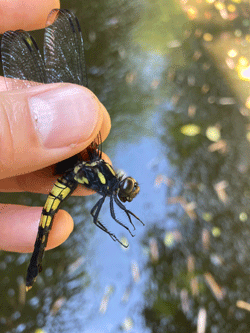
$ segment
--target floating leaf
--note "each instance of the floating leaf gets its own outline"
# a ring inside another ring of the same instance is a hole
[[[203,38],[206,42],[209,42],[213,40],[213,36],[209,33],[204,33]]]
[[[228,187],[228,182],[225,180],[223,180],[214,185],[214,188],[217,194],[219,199],[223,202],[226,203],[228,200],[228,196],[226,192],[226,188]]]
[[[197,8],[193,7],[194,6],[189,6],[187,9],[187,14],[190,20],[194,20],[197,16],[198,12]]]
[[[205,221],[210,222],[211,221],[213,217],[211,213],[208,212],[204,212],[202,216]]]
[[[123,236],[122,238],[121,236],[120,242],[121,240],[121,244],[122,242],[124,246],[121,246],[123,250],[127,250],[128,248],[129,247],[125,247],[129,245],[128,239],[127,238]]]
[[[228,54],[228,56],[232,58],[237,56],[238,53],[237,50],[233,49],[230,49],[227,54]]]
[[[126,317],[122,325],[122,329],[127,332],[131,330],[133,328],[134,324],[134,323],[131,317],[127,317],[127,319]]]
[[[165,235],[164,242],[165,246],[170,247],[174,244],[175,239],[173,233],[171,232],[167,232]]]
[[[236,6],[232,4],[230,4],[230,6],[229,4],[227,8],[228,10],[228,11],[232,13],[236,11]]]
[[[214,142],[218,142],[219,141],[221,137],[220,130],[218,127],[214,126],[209,126],[206,131],[206,135],[209,140]]]
[[[216,1],[215,4],[215,8],[220,11],[225,9],[225,4],[221,1]]]
[[[236,70],[240,79],[246,81],[250,81],[250,68],[248,59],[243,56],[241,56],[238,61],[236,68]]]
[[[194,136],[198,135],[201,131],[201,130],[199,126],[194,124],[186,124],[188,125],[183,125],[180,130],[182,134],[183,134],[187,136]]]
[[[239,299],[236,303],[236,305],[237,307],[245,310],[250,311],[250,304],[244,301],[240,300]]]
[[[216,227],[213,227],[212,232],[213,236],[215,237],[219,237],[221,235],[221,231],[220,228]]]
[[[245,212],[241,212],[239,215],[239,219],[243,222],[245,222],[246,221],[248,217],[246,213]]]
[[[250,109],[250,96],[248,96],[247,101],[246,99],[245,105],[247,109]]]

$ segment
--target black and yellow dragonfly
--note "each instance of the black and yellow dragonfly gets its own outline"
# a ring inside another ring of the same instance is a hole
[[[44,39],[44,60],[41,55],[34,39],[28,32],[21,30],[5,32],[2,38],[1,47],[2,64],[5,77],[15,79],[5,81],[8,88],[20,88],[20,83],[25,87],[31,86],[33,82],[44,83],[67,82],[87,86],[87,79],[84,55],[84,48],[81,30],[77,17],[71,11],[54,9],[48,16]],[[72,194],[79,184],[97,192],[101,197],[91,210],[94,224],[110,235],[112,239],[122,244],[119,239],[102,224],[98,218],[101,209],[106,197],[110,197],[110,210],[112,218],[132,234],[129,228],[117,219],[114,210],[114,203],[125,212],[132,226],[134,227],[131,216],[143,223],[135,214],[125,208],[123,202],[132,201],[141,189],[134,178],[120,176],[114,171],[113,167],[102,159],[101,138],[99,134],[97,139],[87,148],[87,160],[84,160],[77,155],[77,159],[56,182],[48,196],[43,208],[34,249],[27,272],[26,285],[26,291],[31,288],[37,276],[42,269],[42,260],[52,225],[54,217],[63,201]]]

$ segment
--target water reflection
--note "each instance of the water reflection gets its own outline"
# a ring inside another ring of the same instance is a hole
[[[25,300],[23,277],[27,269],[28,256],[2,252],[0,258],[1,332],[33,332],[40,327],[45,332],[155,332],[246,332],[249,324],[249,266],[248,251],[250,247],[249,222],[249,94],[248,77],[249,31],[246,15],[246,4],[219,1],[173,2],[167,7],[164,0],[151,2],[131,2],[93,1],[86,3],[77,2],[76,13],[84,27],[91,87],[111,113],[113,128],[103,148],[111,157],[113,164],[139,180],[142,189],[139,199],[128,206],[146,223],[146,227],[137,226],[136,236],[132,239],[112,223],[111,229],[119,236],[128,237],[129,247],[126,251],[92,225],[88,212],[97,198],[69,198],[66,208],[73,215],[76,227],[66,243],[46,255],[46,268]],[[43,206],[44,196],[13,196],[16,203]],[[109,208],[103,207],[102,220],[110,223]],[[63,1],[62,6],[72,9],[74,2]],[[3,199],[10,201],[6,194]],[[189,21],[182,12],[187,13]]]
[[[240,81],[240,86],[245,88],[242,94],[238,86],[239,79],[247,80],[248,66],[247,58],[243,57],[240,51],[243,46],[249,54],[248,29],[244,29],[244,20],[235,20],[245,13],[245,6],[227,7],[226,3],[217,2],[200,10],[199,6],[185,8],[193,21],[202,15],[207,16],[212,20],[209,26],[198,20],[185,31],[181,49],[184,56],[182,69],[175,61],[176,50],[172,52],[172,65],[168,72],[168,77],[172,84],[172,110],[167,112],[164,121],[166,130],[162,138],[167,148],[167,156],[175,167],[174,180],[162,174],[157,182],[168,186],[167,196],[168,204],[172,206],[165,219],[175,219],[177,228],[167,232],[156,225],[151,230],[151,255],[148,264],[150,275],[150,287],[145,291],[146,304],[143,312],[148,326],[152,332],[246,332],[250,322],[249,309],[249,259],[248,252],[250,244],[249,237],[249,187],[250,183],[248,125],[248,106],[249,86]],[[219,16],[229,21],[220,20],[220,28],[214,25],[212,19]],[[218,49],[219,41],[223,44],[224,54],[219,54],[222,48]],[[225,16],[230,9],[234,14]],[[228,21],[232,22],[229,30]],[[238,100],[244,101],[243,106]]]

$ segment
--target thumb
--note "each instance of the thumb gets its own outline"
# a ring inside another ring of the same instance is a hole
[[[64,83],[57,83],[35,86],[30,88],[10,91],[0,92],[0,138],[1,142],[0,151],[0,159],[1,163],[0,174],[0,179],[31,172],[45,167],[78,153],[87,147],[96,137],[100,129],[104,138],[107,136],[110,128],[110,122],[108,114],[105,108],[91,91],[84,87],[72,84]]]

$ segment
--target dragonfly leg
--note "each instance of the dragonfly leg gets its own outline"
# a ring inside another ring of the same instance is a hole
[[[127,247],[128,246],[124,244],[112,233],[98,220],[98,217],[102,206],[105,200],[106,196],[103,196],[94,206],[91,210],[91,212],[90,212],[93,217],[93,221],[95,225],[105,232],[115,241],[119,242],[123,247]]]
[[[133,238],[134,236],[128,227],[118,220],[115,215],[113,200],[113,196],[111,196],[110,199],[110,210],[112,218],[120,225],[126,229],[126,231],[127,229]],[[129,218],[130,222],[134,228],[135,231],[135,228],[133,224],[129,215],[130,214],[127,214]]]
[[[118,199],[116,196],[114,196],[114,200],[117,205],[126,213],[130,221],[130,222],[133,226],[135,228],[133,223],[132,222],[129,214],[130,214],[136,218],[138,220],[144,225],[144,223],[140,220],[141,219],[134,214],[134,213],[127,209],[126,208]]]

